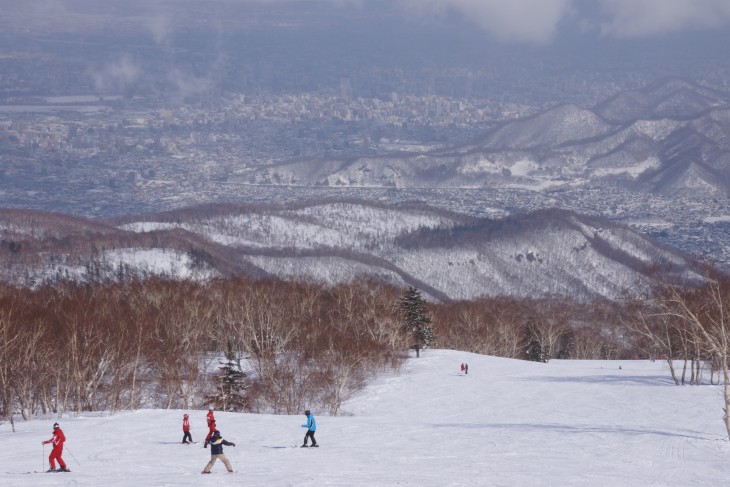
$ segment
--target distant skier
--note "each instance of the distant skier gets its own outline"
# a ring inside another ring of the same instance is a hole
[[[193,443],[193,440],[190,431],[189,415],[184,413],[183,418],[183,422],[182,426],[184,434],[182,441],[183,444]],[[187,441],[189,438],[189,442]]]
[[[468,365],[466,362],[464,365],[464,371],[465,375],[468,374]]]
[[[216,428],[214,414],[213,409],[209,408],[206,418],[209,431],[208,435],[206,437],[204,444],[204,448],[206,448]]]
[[[465,371],[465,364],[463,363],[462,362],[460,368],[462,375]]]
[[[309,438],[311,437],[312,447],[318,447],[317,443],[314,436],[316,429],[316,422],[313,414],[311,414],[310,410],[306,410],[305,414],[307,418],[307,423],[301,426],[307,429],[302,447],[308,447],[307,443]]]
[[[221,436],[219,430],[214,430],[214,432],[210,439],[211,449],[211,458],[209,462],[201,473],[204,474],[210,474],[212,468],[218,459],[222,461],[226,467],[229,473],[233,473],[232,465],[223,453],[223,445],[236,447],[235,443],[224,440]]]
[[[65,436],[58,423],[54,423],[52,437],[48,440],[42,442],[42,444],[52,444],[53,448],[49,456],[50,469],[47,472],[70,472],[62,458],[63,447],[65,440]],[[55,461],[58,460],[59,465],[59,469],[55,469]]]

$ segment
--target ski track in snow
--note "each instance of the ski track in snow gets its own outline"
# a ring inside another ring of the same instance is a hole
[[[205,411],[190,411],[194,445],[181,445],[181,410],[147,410],[114,414],[90,413],[57,419],[68,437],[64,458],[73,472],[66,474],[33,473],[47,468],[48,447],[44,451],[40,442],[49,438],[53,418],[18,421],[13,434],[8,423],[0,424],[0,486],[191,486],[195,485],[356,486],[718,486],[730,479],[730,447],[722,421],[721,386],[673,386],[663,362],[629,361],[553,361],[542,364],[443,350],[426,350],[419,359],[411,358],[398,374],[384,374],[342,406],[343,416],[333,418],[317,413],[319,449],[299,448],[304,436],[304,416],[257,415],[216,412],[216,419],[224,437],[238,445],[224,449],[236,472],[229,475],[219,461],[210,476],[199,475],[210,457],[210,450],[201,447],[205,433]],[[461,361],[470,364],[469,376],[458,373]]]

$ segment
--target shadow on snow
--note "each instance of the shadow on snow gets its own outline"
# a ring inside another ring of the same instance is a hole
[[[551,423],[443,423],[439,424],[432,424],[433,427],[438,428],[481,429],[500,429],[530,432],[528,431],[542,430],[553,431],[562,433],[583,434],[593,434],[597,433],[606,434],[635,435],[650,435],[676,437],[696,439],[715,439],[715,437],[710,437],[704,433],[692,430],[683,430],[671,431],[641,428],[627,428],[618,426],[596,425],[575,425]]]

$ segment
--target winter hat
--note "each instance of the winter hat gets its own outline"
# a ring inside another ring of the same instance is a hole
[[[306,410],[304,414],[308,416],[310,415],[310,410]]]
[[[214,433],[214,435],[219,436],[220,436],[220,434],[219,430],[215,430]]]
[[[188,418],[190,416],[188,414],[184,414],[184,418]]]
[[[58,423],[54,423],[53,427],[54,429],[59,427],[59,424]]]

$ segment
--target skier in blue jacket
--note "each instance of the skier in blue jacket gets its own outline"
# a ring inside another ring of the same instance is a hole
[[[316,429],[316,422],[313,414],[309,410],[305,410],[305,414],[307,418],[307,423],[301,426],[308,429],[305,435],[304,440],[302,447],[307,447],[308,438],[311,438],[312,447],[318,447],[317,443],[314,436]]]

